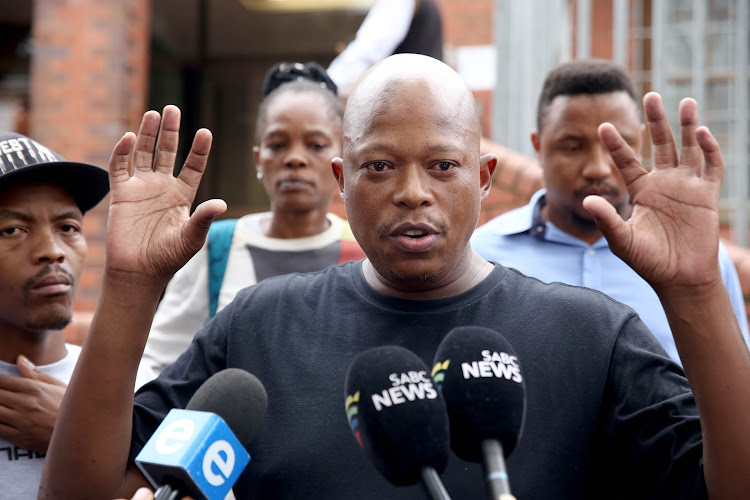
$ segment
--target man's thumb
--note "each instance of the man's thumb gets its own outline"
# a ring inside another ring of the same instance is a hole
[[[21,354],[17,359],[17,366],[23,377],[58,386],[64,387],[67,385],[61,381],[42,371],[25,356]]]

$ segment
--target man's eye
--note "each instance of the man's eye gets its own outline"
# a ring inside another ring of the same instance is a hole
[[[453,166],[452,162],[442,161],[437,163],[437,168],[442,171],[446,171],[451,169]]]
[[[314,143],[309,145],[310,148],[315,151],[321,151],[325,149],[326,147],[326,145],[319,143]]]
[[[285,145],[284,143],[276,142],[275,142],[267,145],[268,148],[273,151],[277,151],[282,149]]]
[[[368,168],[377,172],[379,172],[383,171],[387,168],[387,164],[385,162],[381,162],[377,161],[379,162],[374,162],[370,164],[369,164]]]
[[[65,224],[60,227],[60,228],[62,232],[67,233],[74,233],[79,231],[79,230],[78,226],[71,224]]]
[[[563,145],[563,149],[565,152],[574,153],[580,152],[583,149],[581,145],[576,143],[571,143],[569,144]]]
[[[20,228],[16,227],[10,227],[0,231],[0,234],[4,236],[11,236],[16,235],[20,232]]]

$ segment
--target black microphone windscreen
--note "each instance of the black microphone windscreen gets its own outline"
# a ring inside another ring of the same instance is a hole
[[[448,418],[445,403],[435,388],[426,364],[411,351],[397,346],[382,346],[362,352],[351,362],[346,379],[346,410],[351,429],[364,454],[389,481],[396,485],[406,485],[418,483],[423,467],[433,467],[440,475],[447,464],[449,453]]]
[[[487,328],[472,326],[455,328],[444,338],[437,350],[432,375],[446,402],[450,421],[451,447],[458,457],[468,461],[481,462],[481,442],[487,439],[496,439],[501,443],[505,456],[509,457],[516,445],[522,429],[526,405],[525,385],[518,358],[509,342],[500,333]]]
[[[246,446],[253,439],[259,428],[267,408],[267,396],[264,386],[255,376],[246,371],[235,368],[228,368],[215,373],[204,382],[189,400],[185,409],[215,413],[223,419],[241,443]]]

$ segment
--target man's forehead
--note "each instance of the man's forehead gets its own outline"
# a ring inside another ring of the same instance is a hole
[[[0,208],[5,209],[9,209],[18,211],[36,207],[48,211],[64,213],[75,212],[82,214],[72,195],[64,187],[50,183],[25,183],[17,185],[5,187],[0,192]]]
[[[348,102],[344,125],[344,140],[357,140],[364,133],[375,125],[384,123],[395,128],[408,122],[418,121],[424,125],[448,126],[479,131],[479,121],[475,110],[473,98],[453,89],[443,87],[426,79],[416,80],[391,79],[370,88],[368,93],[360,93],[360,99]]]

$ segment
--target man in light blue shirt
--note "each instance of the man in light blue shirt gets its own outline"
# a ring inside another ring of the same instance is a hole
[[[679,363],[679,356],[661,303],[652,288],[626,264],[613,254],[590,214],[582,206],[583,199],[589,195],[600,195],[607,199],[626,220],[633,210],[623,180],[598,136],[598,126],[605,121],[614,124],[635,152],[640,151],[644,130],[633,84],[624,69],[608,61],[584,60],[562,64],[548,74],[539,102],[537,113],[537,131],[531,137],[543,170],[546,189],[534,194],[528,205],[499,216],[477,229],[471,240],[472,248],[488,260],[496,261],[546,282],[557,281],[599,290],[635,309],[671,357]],[[746,342],[748,342],[748,323],[737,272],[724,246],[720,244],[718,257],[724,282],[728,290],[734,311]]]

